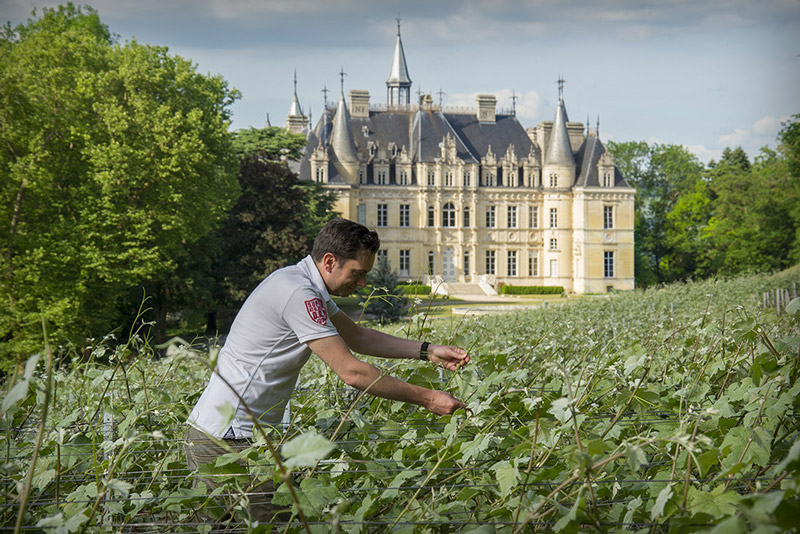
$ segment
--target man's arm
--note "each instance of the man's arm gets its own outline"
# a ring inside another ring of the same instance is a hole
[[[419,359],[421,342],[400,338],[375,330],[357,325],[344,312],[340,311],[331,318],[341,337],[350,349],[361,354],[389,358]],[[438,363],[451,370],[455,370],[469,362],[469,357],[464,349],[453,346],[430,344],[427,350],[429,360]]]
[[[308,347],[328,365],[345,383],[362,391],[368,388],[369,393],[376,396],[393,400],[416,404],[438,415],[452,414],[457,409],[467,407],[464,403],[446,392],[433,390],[410,384],[388,375],[381,377],[381,371],[370,364],[357,359],[350,351],[342,338],[338,336],[330,336],[306,342]]]

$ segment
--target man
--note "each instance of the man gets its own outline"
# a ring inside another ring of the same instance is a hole
[[[380,357],[428,360],[453,371],[469,362],[467,352],[460,348],[404,339],[356,325],[332,300],[331,295],[346,296],[366,284],[366,276],[372,267],[380,244],[377,233],[359,224],[343,219],[334,219],[325,225],[315,240],[311,254],[296,265],[275,271],[260,284],[247,299],[236,317],[218,359],[217,369],[190,415],[186,446],[187,464],[191,470],[226,452],[226,447],[241,451],[253,434],[253,416],[262,426],[279,424],[301,369],[313,351],[347,384],[380,397],[416,404],[438,415],[450,414],[466,405],[448,393],[416,386],[390,376],[382,376],[377,368],[356,358],[351,351]],[[217,408],[227,403],[234,408],[234,419],[229,422]]]

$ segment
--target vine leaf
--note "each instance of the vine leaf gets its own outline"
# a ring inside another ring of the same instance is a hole
[[[284,444],[281,450],[282,454],[287,460],[287,465],[294,467],[314,467],[318,461],[323,459],[331,452],[335,449],[335,445],[328,439],[313,431],[302,434],[290,440]]]
[[[651,519],[654,520],[664,515],[664,508],[666,504],[672,496],[673,491],[671,486],[667,485],[658,495],[651,511]]]
[[[502,461],[493,465],[491,469],[495,471],[495,475],[499,485],[501,494],[503,498],[507,498],[513,489],[517,484],[519,473],[518,469],[508,461]]]

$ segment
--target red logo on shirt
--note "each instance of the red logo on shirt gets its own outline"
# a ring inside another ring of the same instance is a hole
[[[310,318],[317,323],[324,326],[327,322],[327,312],[321,299],[317,298],[314,298],[309,300],[305,301],[305,305]]]

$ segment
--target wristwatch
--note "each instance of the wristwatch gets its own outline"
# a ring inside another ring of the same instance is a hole
[[[419,359],[423,361],[428,361],[428,355],[427,350],[430,343],[426,341],[421,344]]]

